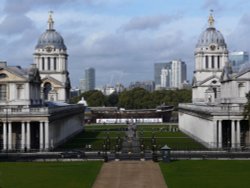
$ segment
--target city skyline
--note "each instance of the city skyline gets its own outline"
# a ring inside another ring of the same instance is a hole
[[[22,0],[21,2],[16,0],[10,1],[1,0],[3,7],[0,11],[1,18],[0,21],[0,59],[6,61],[11,65],[19,65],[25,67],[32,63],[34,50],[36,44],[39,36],[46,30],[47,26],[48,11],[53,9],[54,13],[55,29],[64,37],[65,43],[68,49],[69,59],[69,69],[72,86],[78,86],[82,71],[87,67],[95,67],[97,74],[97,87],[112,82],[122,82],[127,85],[132,81],[139,80],[153,80],[154,63],[160,61],[170,61],[174,59],[181,59],[187,63],[188,79],[191,80],[194,65],[193,50],[201,32],[205,29],[210,9],[214,9],[215,24],[216,28],[224,34],[226,42],[230,51],[250,51],[249,40],[247,36],[249,29],[248,22],[250,18],[248,11],[250,4],[247,0],[235,0],[228,2],[224,0],[207,0],[201,1],[195,0],[186,4],[181,1],[167,2],[160,0],[152,2],[126,0],[120,1],[111,0],[105,1],[100,0],[72,1],[65,0],[61,1],[57,0],[53,1],[36,1]]]

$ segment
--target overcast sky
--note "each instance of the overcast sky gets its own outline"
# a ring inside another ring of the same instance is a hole
[[[92,67],[96,69],[96,82],[99,87],[105,84],[113,84],[120,82],[126,85],[132,81],[149,80],[153,80],[153,66],[155,62],[165,62],[175,59],[181,59],[187,63],[188,71],[188,79],[191,81],[194,64],[194,48],[200,34],[207,27],[207,21],[210,9],[214,9],[215,24],[217,29],[223,33],[227,44],[230,51],[242,50],[250,52],[250,0],[0,0],[1,4],[0,9],[0,59],[6,61],[11,65],[19,65],[26,67],[33,62],[33,56],[34,48],[40,35],[46,30],[47,26],[48,10],[54,11],[53,17],[55,22],[55,28],[63,37],[68,50],[69,58],[69,69],[72,86],[79,86],[79,79],[83,77],[85,68]]]

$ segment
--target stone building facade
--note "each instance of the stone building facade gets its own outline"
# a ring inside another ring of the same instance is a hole
[[[198,41],[195,51],[195,68],[192,86],[193,96],[191,104],[179,104],[179,126],[182,131],[199,141],[209,148],[232,148],[237,149],[250,146],[250,134],[248,121],[244,119],[243,115],[244,107],[247,101],[246,96],[250,89],[250,64],[248,63],[237,72],[233,72],[232,68],[228,62],[228,52],[226,43],[223,36],[214,26],[214,19],[212,15],[210,15],[208,28],[203,32]]]

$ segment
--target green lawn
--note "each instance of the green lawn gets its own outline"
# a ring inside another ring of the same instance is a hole
[[[250,161],[232,161],[234,160],[226,161],[218,161],[203,160],[199,161],[174,161],[168,164],[161,162],[160,165],[163,175],[168,186],[168,188],[228,188],[249,188],[250,186],[249,180],[250,174]]]
[[[171,149],[176,150],[204,150],[206,149],[203,145],[199,143],[180,131],[172,132],[166,131],[169,129],[164,128],[160,128],[156,129],[156,128],[152,131],[144,128],[143,131],[139,131],[137,135],[141,138],[139,139],[143,139],[143,142],[146,148],[151,149],[152,147],[152,138],[154,135],[155,139],[157,148],[159,149],[165,145],[168,145]]]
[[[91,150],[101,150],[103,149],[103,145],[108,137],[109,137],[110,143],[110,148],[108,148],[108,150],[110,149],[115,150],[115,146],[117,143],[117,138],[120,137],[122,143],[122,141],[125,135],[125,131],[124,126],[116,125],[101,125],[95,126],[90,125],[85,127],[85,130],[80,133],[73,138],[68,141],[64,144],[59,147],[59,149],[86,149],[86,145],[91,145]]]
[[[202,150],[207,149],[202,145],[195,141],[183,133],[179,131],[171,132],[170,130],[176,129],[178,127],[175,125],[164,125],[161,124],[157,125],[139,125],[137,130],[137,134],[140,138],[140,141],[142,138],[145,149],[152,149],[152,137],[154,134],[156,141],[156,145],[159,150],[162,147],[167,144],[171,148],[174,150]],[[85,130],[77,135],[66,143],[59,147],[59,149],[86,149],[86,145],[91,145],[91,150],[103,150],[103,146],[108,136],[110,140],[110,144],[105,144],[110,146],[107,147],[108,150],[115,150],[117,143],[117,138],[120,137],[121,143],[125,136],[126,125],[89,125],[85,126]]]
[[[100,169],[103,162],[63,162],[56,162],[40,163],[34,162],[16,163],[0,163],[0,187],[3,188],[58,188],[56,187],[65,188],[91,188]]]

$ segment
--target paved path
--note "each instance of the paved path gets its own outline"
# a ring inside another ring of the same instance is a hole
[[[167,188],[162,174],[160,168],[158,164],[151,161],[111,161],[113,162],[104,163],[98,176],[92,188]]]

